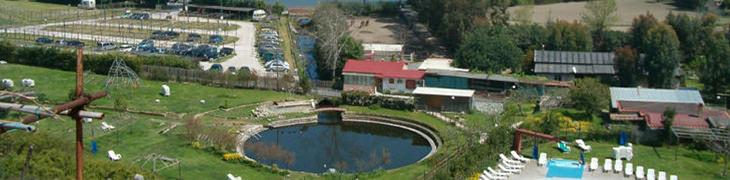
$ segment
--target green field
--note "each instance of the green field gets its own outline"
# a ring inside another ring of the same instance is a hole
[[[291,99],[305,99],[301,96],[270,91],[232,89],[216,88],[186,83],[167,83],[172,89],[172,97],[163,97],[158,94],[160,85],[166,83],[154,81],[142,81],[142,85],[135,89],[112,92],[112,96],[95,102],[94,106],[114,106],[115,95],[126,99],[129,109],[144,111],[163,112],[171,112],[179,115],[166,117],[114,112],[96,109],[90,110],[106,112],[104,121],[116,127],[114,131],[106,132],[101,130],[99,121],[85,124],[85,142],[88,149],[93,139],[99,144],[99,153],[93,155],[87,151],[87,156],[101,160],[107,160],[106,151],[111,150],[123,155],[123,159],[117,163],[140,165],[143,161],[137,161],[151,153],[156,153],[181,160],[181,167],[175,166],[157,172],[159,177],[167,179],[177,178],[180,174],[184,179],[223,179],[228,172],[249,179],[352,179],[356,177],[362,179],[414,179],[431,169],[433,158],[411,165],[392,170],[357,174],[333,175],[318,175],[294,172],[287,176],[282,176],[260,168],[223,161],[221,156],[206,150],[196,149],[191,146],[189,141],[184,138],[186,120],[194,114],[217,109],[226,104],[230,107],[274,100]],[[44,95],[48,102],[58,102],[65,101],[74,83],[73,73],[63,71],[19,65],[0,65],[0,78],[8,78],[18,81],[23,78],[33,78],[36,82],[35,91]],[[444,142],[435,156],[441,157],[457,148],[459,144],[463,144],[466,139],[456,128],[424,113],[351,106],[346,106],[348,112],[365,114],[386,115],[414,120],[430,125],[438,131]],[[46,132],[69,143],[73,142],[73,121],[65,118],[59,120],[43,120],[37,126],[39,131]],[[204,117],[206,126],[220,126],[221,122],[256,123],[268,123],[268,121],[249,120],[246,116],[251,107],[243,107],[234,111],[225,112],[213,111],[214,115],[231,117],[245,116],[241,119],[229,120],[208,116]],[[105,76],[91,75],[86,77],[89,84],[85,88],[89,92],[101,89],[101,82]],[[180,124],[177,128],[164,135],[157,133],[173,124]],[[293,113],[285,117],[293,117],[312,114]],[[151,170],[150,162],[143,168]],[[235,129],[236,127],[221,126],[225,129]],[[16,114],[7,118],[12,119],[20,116]],[[162,100],[159,104],[154,102],[155,98]],[[205,104],[198,103],[202,99],[207,100]]]
[[[7,26],[17,26],[41,24],[56,22],[71,21],[82,19],[87,19],[109,17],[124,11],[120,9],[108,10],[104,11],[100,10],[82,10],[75,7],[54,4],[31,2],[24,0],[18,0],[14,1],[8,0],[0,0],[0,27]]]
[[[226,25],[224,22],[210,21],[191,21],[189,22],[185,20],[171,21],[173,20],[150,19],[144,20],[122,19],[112,19],[108,20],[103,20],[98,22],[102,23],[119,24],[139,25],[143,26],[162,27],[168,27],[186,29],[197,29],[204,30],[217,31],[220,29],[227,31],[235,30],[241,27],[236,24],[230,24]]]
[[[645,169],[652,168],[658,172],[663,170],[669,174],[678,175],[679,179],[726,179],[727,177],[720,176],[723,165],[719,162],[721,157],[709,151],[704,151],[692,150],[685,147],[655,147],[640,145],[634,145],[633,152],[634,154],[632,162],[635,166],[644,166]],[[590,162],[590,158],[595,157],[599,159],[599,166],[603,166],[603,160],[611,157],[612,147],[617,147],[619,144],[604,142],[586,141],[586,144],[592,146],[592,151],[585,153],[585,160]],[[539,145],[539,151],[547,154],[549,158],[562,158],[578,160],[580,155],[577,147],[573,146],[569,153],[561,153],[556,147],[556,143],[552,142]],[[526,156],[532,156],[532,145],[526,145],[522,153]]]
[[[46,30],[60,32],[78,33],[80,34],[95,35],[127,38],[144,39],[150,38],[154,30],[146,29],[129,28],[113,27],[103,26],[85,25],[67,26],[60,25],[56,26],[50,26],[43,28]],[[238,37],[230,36],[223,36],[224,40],[221,44],[227,44],[232,43],[238,41]],[[180,33],[178,37],[167,41],[179,41],[183,42],[187,41],[188,33]],[[200,42],[207,42],[210,35],[201,35]]]

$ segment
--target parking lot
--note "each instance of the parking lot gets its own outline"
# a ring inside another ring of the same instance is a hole
[[[174,54],[207,60],[226,59],[226,61],[220,62],[200,61],[202,70],[208,70],[213,64],[218,63],[225,69],[246,67],[253,71],[262,72],[266,71],[263,65],[258,61],[255,48],[256,38],[255,27],[253,23],[240,21],[226,21],[226,27],[239,27],[237,28],[219,28],[222,29],[235,29],[226,31],[215,31],[207,29],[185,29],[178,27],[161,27],[125,24],[115,24],[107,18],[102,19],[89,19],[57,23],[51,23],[5,29],[5,33],[21,33],[44,37],[49,39],[36,39],[37,43],[44,44],[54,43],[69,46],[79,46],[74,40],[69,44],[67,39],[76,39],[84,41],[94,41],[99,43],[93,44],[85,43],[86,49],[129,51],[143,53],[159,53]],[[168,19],[174,12],[154,13],[136,20],[151,20],[158,21]],[[207,19],[196,17],[182,17],[176,17],[180,24],[187,22],[215,22],[219,19]],[[138,34],[133,36],[123,31],[117,32],[107,29],[116,27]],[[67,26],[75,30],[65,32],[51,27]],[[78,31],[83,27],[87,27],[91,30],[83,31]],[[122,15],[113,18],[122,19]],[[231,57],[222,57],[229,53]]]

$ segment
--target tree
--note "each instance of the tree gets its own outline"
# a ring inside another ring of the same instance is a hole
[[[615,49],[615,59],[618,73],[617,74],[620,82],[620,86],[625,87],[633,87],[637,85],[637,80],[639,75],[640,75],[638,70],[637,65],[639,58],[638,54],[636,50],[630,47],[624,47]]]
[[[695,59],[699,56],[703,54],[703,47],[705,47],[705,43],[713,32],[717,20],[717,16],[711,13],[706,15],[702,18],[693,18],[685,14],[681,14],[677,15],[671,12],[666,19],[667,23],[672,26],[672,27],[677,34],[680,44],[680,48],[683,52],[683,62],[689,64],[691,60]]]
[[[617,8],[615,0],[592,0],[587,2],[585,6],[586,12],[582,14],[582,21],[589,26],[592,32],[600,34],[601,33],[608,29],[608,26],[618,21],[618,17],[615,13],[617,10]]]
[[[457,66],[464,68],[476,69],[487,72],[497,73],[505,69],[510,68],[514,70],[519,66],[522,53],[511,36],[507,35],[508,32],[506,28],[499,26],[495,27],[481,27],[467,34],[464,41],[458,51],[455,57],[455,62]]]
[[[331,72],[331,77],[334,78],[336,74],[337,67],[341,65],[341,52],[344,47],[342,44],[342,40],[348,33],[347,15],[333,4],[319,4],[316,8],[312,19],[314,23],[314,27],[315,31],[314,34],[317,39],[318,64],[321,67],[327,67]]]
[[[644,53],[646,49],[644,40],[644,36],[648,33],[649,29],[657,25],[658,23],[657,19],[651,14],[648,12],[644,15],[639,15],[638,17],[634,18],[632,24],[630,33],[631,35],[631,45],[638,50],[639,53]]]
[[[676,69],[678,68],[681,57],[679,47],[679,42],[675,33],[669,25],[661,23],[649,29],[646,36],[644,37],[646,45],[645,51],[646,57],[643,65],[648,75],[647,79],[650,87],[661,88],[671,88],[673,84]]]
[[[272,14],[276,14],[278,15],[282,13],[282,12],[286,10],[286,6],[280,1],[276,1],[272,6]]]
[[[613,51],[617,48],[624,47],[627,43],[629,38],[629,34],[625,32],[621,31],[617,31],[609,30],[608,31],[604,31],[600,37],[598,37],[594,38],[593,43],[594,50],[597,51],[606,52]]]
[[[318,69],[320,69],[320,72],[332,71],[336,72],[331,76],[326,73],[322,73],[321,78],[334,78],[340,75],[345,64],[347,59],[361,59],[364,53],[364,49],[360,41],[355,40],[355,39],[348,35],[345,35],[339,42],[341,48],[339,56],[334,68],[330,65],[323,63],[318,63]]]
[[[727,39],[721,34],[718,33],[713,35],[713,37],[708,39],[704,54],[706,55],[700,63],[702,71],[697,71],[701,81],[704,85],[704,90],[712,94],[716,94],[722,92],[727,92],[730,88],[730,45]]]
[[[591,78],[584,78],[575,80],[575,85],[570,90],[568,96],[569,105],[574,108],[585,111],[587,113],[594,115],[600,113],[601,110],[607,108],[609,101],[609,93],[608,86],[601,83],[597,79]]]
[[[591,35],[586,26],[576,21],[571,22],[559,20],[556,22],[548,22],[547,27],[547,39],[546,48],[550,50],[571,51],[592,51],[592,39]]]
[[[663,120],[662,122],[664,131],[665,139],[665,143],[669,144],[673,143],[673,134],[672,130],[674,119],[676,113],[675,109],[671,108],[667,108],[663,113],[662,118],[663,116]]]

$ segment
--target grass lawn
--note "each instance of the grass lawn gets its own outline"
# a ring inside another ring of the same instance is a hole
[[[44,30],[84,34],[117,37],[141,39],[145,39],[150,38],[154,30],[148,29],[127,28],[117,27],[100,26],[88,25],[68,25],[66,26],[62,25],[53,26],[45,27]],[[238,41],[238,37],[228,36],[223,36],[224,40],[222,43],[218,43],[215,45],[228,44]],[[166,41],[175,41],[186,42],[189,33],[180,33],[178,37]],[[201,35],[200,42],[207,42],[209,38],[209,35]],[[164,30],[164,27],[159,29]]]
[[[292,99],[301,99],[301,96],[292,94],[269,91],[242,89],[231,89],[210,87],[191,83],[164,82],[141,80],[141,86],[135,89],[121,90],[112,93],[110,97],[105,98],[95,101],[93,105],[106,106],[114,106],[113,97],[117,95],[124,98],[130,109],[159,112],[170,112],[191,114],[215,109],[220,106],[226,103],[230,106],[234,106],[251,103],[275,100]],[[22,78],[29,78],[34,79],[36,84],[35,91],[46,95],[49,100],[56,102],[67,101],[69,93],[74,86],[75,80],[74,73],[44,68],[10,64],[5,65],[0,65],[0,78],[8,78],[14,80],[19,87]],[[86,86],[87,92],[94,92],[103,90],[103,82],[107,76],[96,75],[86,76],[87,85]],[[164,83],[170,86],[172,96],[168,97],[159,96],[160,88]],[[154,103],[155,99],[161,99],[160,103]],[[201,104],[199,100],[206,100],[206,104]]]
[[[634,157],[631,162],[636,166],[644,166],[645,169],[652,168],[657,171],[664,171],[670,174],[676,174],[681,179],[726,179],[729,177],[721,177],[720,174],[724,165],[718,162],[720,156],[716,156],[712,151],[701,151],[691,150],[684,147],[653,147],[641,145],[634,145]],[[604,159],[611,157],[612,147],[616,147],[619,145],[615,143],[587,141],[586,144],[591,145],[593,150],[590,152],[585,153],[585,160],[589,162],[591,157],[599,158],[599,166],[602,166]],[[556,147],[556,143],[544,143],[539,145],[539,151],[548,154],[548,158],[562,158],[578,160],[580,155],[577,147],[572,146],[570,153],[561,153]],[[523,144],[525,147],[522,152],[525,156],[532,156],[532,144]],[[677,156],[675,161],[675,150]]]
[[[137,25],[157,27],[169,27],[185,29],[199,29],[204,30],[217,31],[220,29],[227,31],[235,30],[241,27],[236,24],[226,24],[225,22],[211,21],[191,21],[189,22],[183,19],[177,21],[157,19],[138,20],[128,19],[112,19],[108,20],[99,21],[100,23],[123,24]]]
[[[110,17],[120,12],[124,11],[120,9],[109,10],[105,13],[100,10],[85,10],[79,9],[74,6],[67,6],[56,4],[32,2],[25,0],[0,0],[0,26],[15,26],[41,24],[54,22],[71,21],[78,19],[83,19],[100,18],[105,16]]]

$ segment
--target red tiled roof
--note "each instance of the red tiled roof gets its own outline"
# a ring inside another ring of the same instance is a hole
[[[685,114],[676,114],[674,118],[673,126],[699,129],[704,128],[709,128],[709,125],[706,120],[707,117],[703,114],[703,116],[696,116]],[[651,128],[656,129],[660,129],[664,127],[663,123],[663,113],[655,112],[647,112],[642,114],[646,115],[645,116],[647,124]]]
[[[406,70],[405,67],[406,63],[402,62],[376,61],[362,60],[348,60],[345,65],[343,69],[343,73],[358,73],[373,74],[378,77],[385,78],[391,78],[414,79],[422,79],[425,73],[426,72],[415,70]]]

